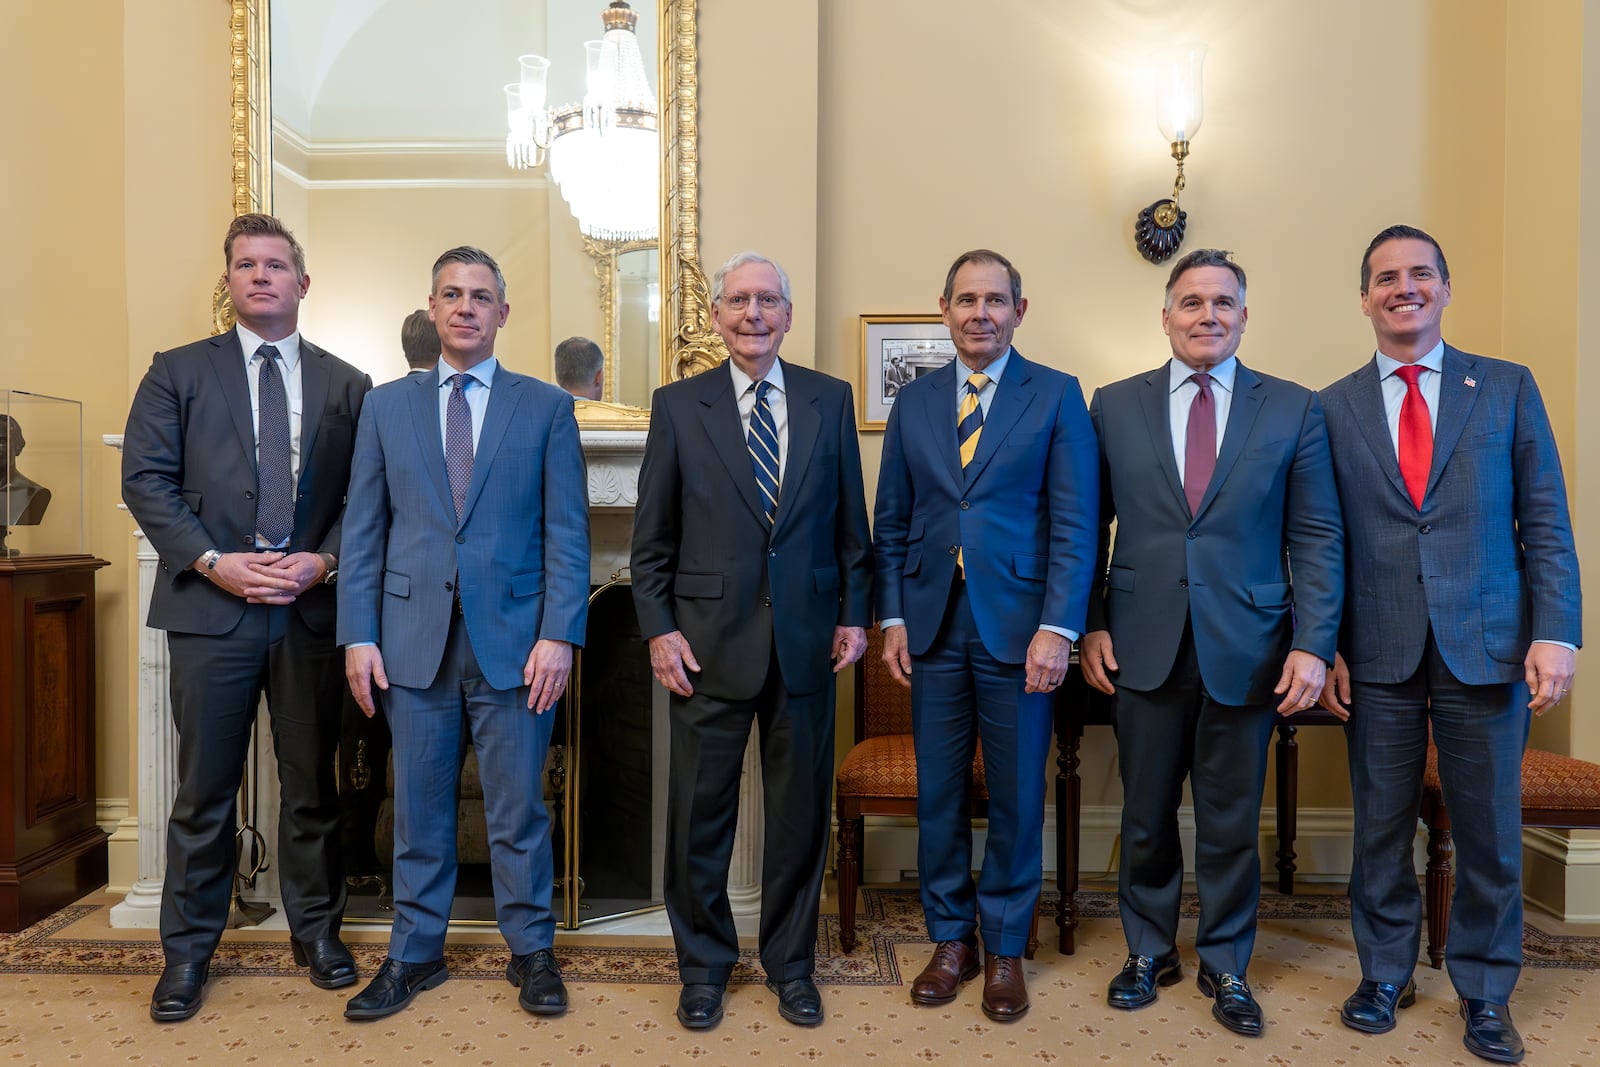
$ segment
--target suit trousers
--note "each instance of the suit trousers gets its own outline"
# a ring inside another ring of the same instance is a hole
[[[1121,918],[1130,953],[1160,958],[1176,948],[1184,870],[1178,815],[1186,776],[1190,782],[1195,818],[1195,877],[1201,907],[1195,948],[1205,971],[1245,975],[1254,949],[1260,888],[1259,823],[1269,744],[1277,713],[1272,705],[1229,706],[1212,699],[1201,676],[1191,626],[1186,623],[1172,671],[1160,687],[1143,693],[1119,685],[1115,698],[1115,724],[1123,789],[1122,846],[1118,896]]]
[[[483,679],[463,617],[453,612],[439,673],[426,690],[392,685],[383,696],[392,732],[395,791],[394,918],[388,955],[401,962],[418,963],[441,959],[457,878],[458,791],[467,734],[477,754],[483,789],[497,924],[512,953],[525,954],[553,946],[555,924],[552,903],[554,871],[550,820],[541,789],[542,773],[559,706],[539,715],[527,707],[529,687],[497,691]]]
[[[261,697],[265,693],[280,785],[277,861],[285,911],[293,936],[306,941],[338,935],[345,901],[335,762],[343,688],[343,659],[329,634],[309,631],[295,605],[247,605],[239,623],[226,635],[169,632],[171,700],[178,741],[178,786],[168,826],[167,857],[160,923],[165,956],[169,964],[209,960],[227,924],[236,861],[237,796]]]
[[[738,939],[726,886],[738,814],[738,788],[752,723],[756,723],[763,779],[764,844],[759,935],[760,958],[768,978],[782,982],[810,976],[814,971],[820,897],[829,837],[835,730],[835,689],[831,680],[814,693],[799,695],[786,691],[774,648],[765,682],[755,698],[727,701],[698,692],[687,698],[670,695],[670,744],[664,897],[677,949],[681,980],[686,984],[726,983],[738,958]]]
[[[1409,680],[1396,684],[1352,682],[1351,715],[1346,727],[1354,811],[1355,852],[1350,887],[1353,932],[1364,978],[1403,985],[1418,961],[1422,921],[1422,902],[1413,855],[1429,734],[1438,749],[1441,785],[1453,828],[1456,874],[1446,951],[1446,967],[1459,996],[1506,1004],[1519,978],[1522,955],[1521,765],[1531,722],[1526,684],[1466,685],[1455,678],[1442,660],[1430,630],[1420,664]]]
[[[920,890],[929,936],[936,941],[965,939],[978,929],[991,954],[1016,957],[1024,953],[1041,887],[1045,771],[1052,728],[1053,694],[1026,692],[1025,665],[1000,662],[985,647],[974,620],[965,582],[957,579],[939,632],[925,655],[913,657],[912,722],[918,781],[917,802]],[[971,770],[977,742],[981,739],[989,799],[986,850],[978,881],[972,878]]]

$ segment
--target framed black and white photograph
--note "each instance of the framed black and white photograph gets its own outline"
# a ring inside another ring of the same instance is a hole
[[[861,398],[860,428],[866,430],[884,430],[896,394],[901,387],[916,378],[944,367],[955,357],[956,351],[948,329],[938,315],[861,315],[862,379],[858,390]]]

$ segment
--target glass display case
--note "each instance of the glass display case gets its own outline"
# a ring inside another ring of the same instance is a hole
[[[82,403],[77,401],[15,389],[0,389],[0,451],[5,459],[0,474],[0,557],[80,554],[84,551],[83,500],[84,461],[83,456]]]

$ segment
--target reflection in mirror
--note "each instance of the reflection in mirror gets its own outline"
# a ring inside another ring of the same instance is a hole
[[[498,259],[507,279],[510,314],[496,353],[509,368],[553,381],[552,351],[559,340],[577,334],[600,342],[607,358],[607,399],[643,407],[660,376],[659,315],[635,314],[637,307],[660,309],[660,277],[634,271],[635,254],[585,236],[546,168],[514,169],[507,166],[505,81],[516,76],[519,54],[549,56],[548,100],[558,108],[584,101],[587,76],[584,42],[601,37],[607,0],[483,0],[447,14],[435,0],[273,0],[270,7],[272,152],[271,206],[306,246],[312,285],[301,315],[305,334],[385,382],[407,372],[398,337],[403,318],[427,302],[430,266],[440,251],[460,243],[481,246]],[[655,3],[640,4],[635,30],[642,55],[655,57],[659,30]],[[651,92],[660,96],[655,65],[645,65]]]

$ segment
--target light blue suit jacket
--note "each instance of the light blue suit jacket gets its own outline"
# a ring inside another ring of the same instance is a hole
[[[897,393],[884,438],[874,522],[877,618],[905,618],[910,653],[924,655],[937,637],[954,580],[957,548],[962,548],[973,618],[988,652],[1003,663],[1023,663],[1029,644],[1041,623],[1082,633],[1085,623],[1095,555],[1099,493],[1098,449],[1079,383],[1073,376],[1029,362],[1013,350],[985,420],[977,452],[963,471],[956,439],[955,373],[940,372],[910,381]]]
[[[376,388],[369,396],[357,433],[340,558],[338,644],[376,642],[390,683],[412,688],[428,688],[439,671],[459,581],[459,598],[472,647],[486,681],[497,690],[517,689],[533,642],[546,638],[583,645],[590,583],[586,470],[570,395],[559,388],[500,367],[495,374],[475,456],[463,516],[457,521],[447,478],[435,375],[414,375]]]

